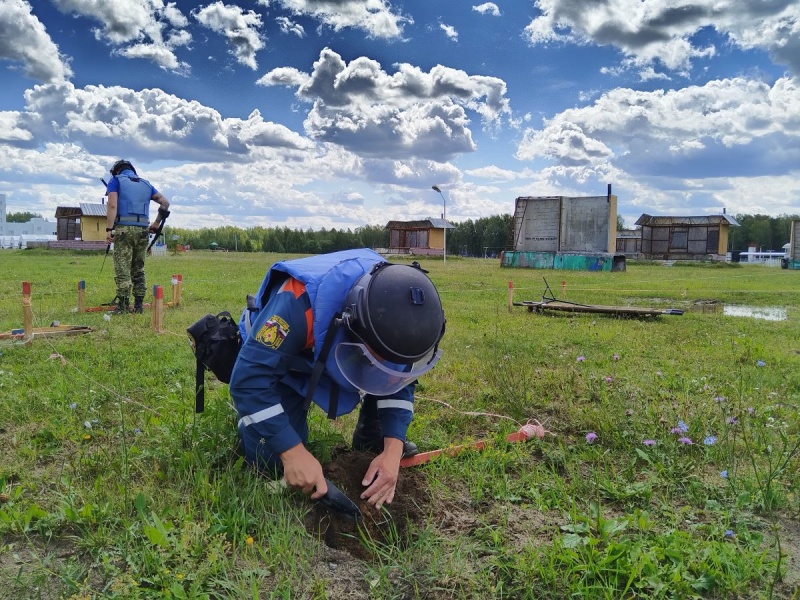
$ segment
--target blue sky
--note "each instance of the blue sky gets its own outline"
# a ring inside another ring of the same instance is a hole
[[[125,157],[173,203],[173,225],[194,228],[226,225],[304,228],[352,228],[442,215],[442,197],[430,188],[438,184],[447,200],[446,217],[453,222],[512,212],[516,196],[605,195],[609,182],[618,198],[619,212],[630,226],[642,214],[698,215],[727,213],[800,214],[800,0],[595,0],[532,0],[388,2],[384,0],[245,0],[212,2],[145,0],[0,0],[0,193],[6,193],[9,211],[33,211],[53,220],[56,206],[101,201],[101,181],[116,158]]]

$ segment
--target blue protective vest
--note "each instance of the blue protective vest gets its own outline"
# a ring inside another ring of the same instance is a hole
[[[243,340],[247,337],[252,321],[268,299],[273,288],[290,276],[305,284],[313,315],[314,349],[313,360],[306,360],[306,371],[310,372],[319,358],[329,328],[335,316],[341,312],[347,293],[356,282],[376,264],[386,262],[384,257],[369,249],[355,249],[279,262],[272,265],[263,282],[255,299],[255,307],[248,307],[243,311],[239,324]],[[324,370],[315,387],[312,401],[328,413],[332,394],[338,394],[338,404],[333,417],[350,413],[360,400],[359,390],[350,384],[342,374],[331,350],[324,364]],[[283,382],[305,397],[310,378],[306,375],[301,377],[293,376],[286,378]],[[341,341],[347,341],[345,328],[339,327],[333,339],[332,349]]]
[[[120,225],[148,227],[150,223],[149,218],[149,206],[153,190],[152,186],[147,180],[138,177],[131,171],[124,171],[116,176],[119,182],[120,188],[118,200],[116,223]]]

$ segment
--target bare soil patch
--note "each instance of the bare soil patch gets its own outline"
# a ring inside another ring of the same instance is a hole
[[[368,539],[378,545],[393,544],[406,544],[415,525],[422,527],[429,512],[430,500],[425,474],[408,469],[401,470],[394,501],[379,510],[359,498],[364,488],[361,481],[375,455],[356,451],[345,451],[336,455],[324,468],[326,477],[357,504],[363,515],[363,520],[359,523],[348,520],[319,503],[315,503],[304,519],[308,531],[319,538],[328,547],[345,551],[355,557],[367,560],[373,558]]]

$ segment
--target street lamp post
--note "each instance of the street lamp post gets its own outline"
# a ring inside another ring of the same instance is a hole
[[[441,190],[437,185],[433,185],[432,188],[435,191],[439,193],[442,198],[443,202],[443,209],[442,218],[444,222],[443,227],[443,264],[446,264],[446,231],[447,227],[446,218],[446,201],[444,196]]]

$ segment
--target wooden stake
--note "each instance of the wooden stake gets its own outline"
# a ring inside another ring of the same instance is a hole
[[[31,286],[30,282],[24,281],[22,285],[23,323],[26,341],[26,345],[31,345],[33,340],[32,312],[31,303]]]
[[[85,313],[85,280],[80,280],[77,287],[78,293],[78,313]]]
[[[181,302],[182,288],[182,275],[178,274],[173,274],[171,279],[172,289],[172,301],[171,305],[175,307],[179,306]]]
[[[509,280],[508,285],[508,312],[511,313],[513,312],[513,282]]]
[[[154,301],[152,309],[152,328],[157,333],[162,333],[163,315],[164,306],[163,297],[163,286],[155,286],[154,291]]]

